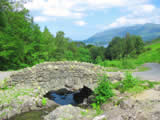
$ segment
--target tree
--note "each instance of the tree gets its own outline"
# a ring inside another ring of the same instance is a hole
[[[0,0],[0,28],[3,27],[5,27],[7,23],[7,18],[6,14],[8,10],[10,7],[9,2],[8,4],[8,0]]]
[[[104,47],[100,47],[94,46],[89,49],[90,50],[90,54],[93,62],[93,64],[98,56],[102,59],[104,59],[104,51],[105,51]]]
[[[123,38],[118,37],[114,37],[111,42],[110,42],[108,47],[106,49],[105,54],[106,58],[111,59],[119,59],[123,57],[124,56],[125,48],[125,43]]]
[[[136,47],[136,54],[139,54],[143,52],[144,48],[144,43],[141,37],[140,36],[136,36],[135,49]]]
[[[142,39],[141,38],[141,37],[133,35],[130,35],[128,32],[124,38],[116,37],[114,37],[111,42],[110,42],[108,47],[106,48],[105,53],[105,57],[108,59],[120,59],[130,55],[134,53],[138,54],[142,52],[144,48],[144,44]]]

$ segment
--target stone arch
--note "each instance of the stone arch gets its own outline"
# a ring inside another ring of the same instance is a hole
[[[89,63],[74,62],[70,62],[66,61],[67,62],[47,62],[40,64],[35,65],[35,66],[14,72],[10,77],[9,82],[10,85],[14,85],[21,84],[37,87],[37,86],[45,90],[46,91],[54,90],[62,88],[64,88],[67,86],[72,88],[73,89],[78,89],[83,87],[83,85],[85,85],[92,89],[96,85],[97,81],[97,73],[98,73],[102,72],[104,68],[99,66],[94,65]]]

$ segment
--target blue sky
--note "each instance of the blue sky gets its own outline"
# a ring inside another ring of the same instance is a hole
[[[104,31],[104,30],[113,28],[125,26],[129,26],[137,24],[153,23],[160,24],[160,0],[32,0],[32,2],[25,3],[25,7],[30,10],[31,15],[34,17],[34,21],[40,26],[42,30],[46,25],[48,29],[49,29],[51,33],[56,34],[56,32],[60,30],[65,32],[66,36],[69,37],[74,40],[83,40],[88,38],[94,34],[98,32]]]

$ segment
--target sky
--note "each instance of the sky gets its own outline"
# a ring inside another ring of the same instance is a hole
[[[67,37],[71,38],[73,40],[84,40],[90,37],[96,33],[101,32],[105,30],[124,26],[131,26],[136,24],[140,24],[151,23],[160,24],[160,0],[33,0],[29,2],[28,2],[24,5],[25,7],[26,8],[30,10],[30,15],[34,17],[34,22],[38,24],[41,28],[42,32],[45,26],[46,26],[53,35],[55,35],[57,31],[64,31],[66,36]]]

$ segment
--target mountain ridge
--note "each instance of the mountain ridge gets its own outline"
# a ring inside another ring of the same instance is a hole
[[[112,38],[116,36],[123,37],[125,36],[127,32],[128,32],[133,35],[140,35],[145,42],[148,41],[150,41],[158,37],[160,37],[160,24],[146,23],[148,24],[139,24],[131,26],[125,27],[112,28],[112,29],[105,30],[101,32],[95,34],[89,38],[81,42],[83,42],[87,44],[92,44],[96,45],[103,46],[109,43],[112,39]]]

